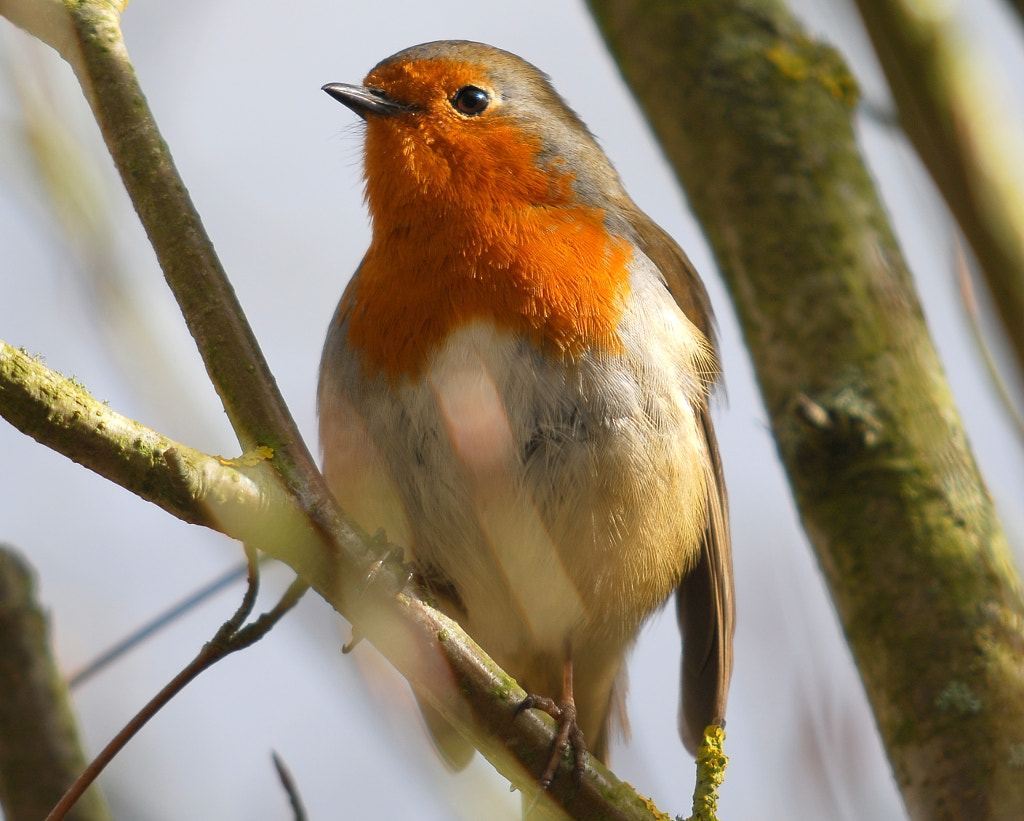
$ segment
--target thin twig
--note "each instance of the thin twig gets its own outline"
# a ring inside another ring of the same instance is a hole
[[[220,628],[212,639],[202,647],[196,657],[136,714],[98,755],[69,789],[47,817],[46,821],[62,821],[81,795],[95,780],[110,762],[153,716],[197,676],[228,655],[251,645],[264,636],[297,602],[308,587],[298,579],[292,583],[275,607],[246,626],[242,626],[251,613],[257,597],[259,585],[258,563],[255,551],[247,547],[248,569],[248,587],[239,608]]]
[[[955,253],[956,275],[964,309],[979,353],[990,381],[1009,421],[1013,426],[1021,442],[1024,442],[1024,418],[1018,410],[1005,380],[982,330],[981,313],[962,243],[957,241],[955,245]]]
[[[697,759],[697,778],[693,798],[693,812],[688,821],[718,821],[717,811],[718,789],[723,784],[728,758],[724,753],[725,732],[723,728],[716,725],[710,725],[705,728]]]
[[[290,772],[276,751],[272,751],[272,759],[280,781],[288,797],[293,811],[294,821],[306,821],[307,814],[296,784]]]
[[[246,576],[248,568],[247,562],[232,568],[144,624],[109,648],[68,678],[68,685],[73,689],[82,684],[160,630],[228,586]],[[267,557],[261,556],[261,561],[265,561]]]

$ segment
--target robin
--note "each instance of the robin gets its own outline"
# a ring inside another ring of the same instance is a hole
[[[540,783],[548,785],[567,741],[606,760],[612,724],[624,721],[625,655],[645,620],[675,592],[683,644],[680,731],[686,747],[694,753],[707,724],[723,723],[732,664],[733,592],[726,495],[707,401],[717,370],[709,299],[684,251],[633,203],[593,136],[538,69],[511,53],[474,42],[444,41],[414,46],[380,62],[360,85],[328,84],[323,89],[365,120],[365,197],[372,220],[372,243],[341,299],[327,335],[321,366],[318,399],[324,473],[341,506],[369,532],[384,527],[390,540],[404,547],[429,595],[531,695],[526,705],[547,708],[561,723],[555,753]],[[420,704],[428,726],[449,766],[462,768],[473,751],[428,705]]]

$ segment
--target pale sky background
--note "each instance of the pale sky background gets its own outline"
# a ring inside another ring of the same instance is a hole
[[[890,819],[904,816],[869,710],[812,553],[797,523],[732,312],[698,227],[580,1],[475,2],[269,3],[262,0],[134,0],[124,15],[126,39],[148,99],[299,425],[314,444],[316,373],[322,339],[336,301],[369,241],[359,170],[360,132],[355,116],[319,90],[326,81],[358,82],[378,60],[414,43],[438,39],[478,39],[520,54],[550,74],[556,87],[596,133],[638,204],[681,242],[709,284],[720,324],[728,399],[718,403],[716,418],[731,498],[739,622],[727,744],[731,760],[720,802],[722,819]],[[291,815],[269,759],[276,749],[292,771],[312,819],[516,819],[519,799],[480,757],[469,772],[452,777],[439,765],[408,706],[408,689],[369,646],[342,658],[348,625],[313,595],[271,637],[206,673],[144,729],[109,769],[102,784],[121,819],[289,819]],[[1,21],[0,46],[0,338],[44,356],[49,366],[79,379],[112,407],[194,447],[235,456],[237,445],[67,65]],[[36,566],[62,666],[71,673],[137,625],[240,560],[239,547],[219,535],[188,526],[38,445],[0,421],[0,540],[17,546]],[[1024,448],[1011,431],[978,363],[958,299],[952,267],[954,228],[907,143],[887,127],[862,119],[860,136],[920,288],[929,321],[978,458],[1022,563]],[[676,735],[679,642],[671,608],[647,627],[631,662],[632,742],[613,749],[613,769],[670,814],[688,815],[694,770]],[[188,660],[235,606],[242,589],[237,585],[75,692],[88,744],[95,751]],[[112,242],[102,278],[83,273],[82,254],[60,232],[24,153],[16,86],[49,95],[57,132],[81,144],[78,168],[94,191],[90,212],[109,221]],[[812,32],[839,47],[851,62],[869,102],[884,109],[890,103],[856,15],[843,2],[793,3]],[[1017,20],[992,1],[969,4],[1007,90],[990,89],[1008,108],[1024,99],[1024,60],[1009,44],[1022,36]],[[268,572],[267,588],[280,589],[290,576],[279,568]]]

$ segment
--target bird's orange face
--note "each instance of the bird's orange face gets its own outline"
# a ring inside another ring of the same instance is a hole
[[[478,213],[543,203],[554,206],[570,204],[572,174],[559,156],[542,157],[543,147],[540,135],[526,130],[508,109],[502,90],[494,87],[486,67],[460,61],[434,59],[386,63],[372,71],[363,82],[366,87],[381,91],[388,99],[408,107],[407,112],[388,117],[369,117],[366,138],[366,177],[371,208],[386,201],[390,207],[410,196],[421,204],[424,197],[434,197],[456,209]]]
[[[372,368],[393,377],[420,374],[432,350],[454,329],[478,318],[526,335],[554,356],[576,358],[586,351],[618,351],[617,329],[628,291],[631,245],[607,230],[604,209],[580,202],[574,188],[575,170],[545,133],[545,118],[556,132],[566,109],[532,109],[526,117],[516,100],[536,101],[535,78],[500,75],[500,84],[486,67],[458,60],[433,58],[387,61],[368,74],[363,86],[391,106],[383,113],[367,110],[365,157],[366,194],[373,222],[373,240],[348,299],[349,341],[364,352]]]

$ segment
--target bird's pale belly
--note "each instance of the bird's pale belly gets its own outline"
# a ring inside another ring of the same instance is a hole
[[[321,412],[328,481],[343,507],[367,530],[384,527],[390,540],[407,547],[440,604],[510,673],[520,679],[555,677],[569,642],[575,656],[614,656],[611,675],[644,618],[667,598],[695,558],[707,490],[699,459],[679,451],[702,447],[689,400],[673,374],[632,373],[626,356],[584,360],[571,366],[555,364],[509,334],[480,321],[452,335],[434,356],[421,379],[392,386],[381,380],[355,392],[344,374],[335,390],[327,383],[320,403],[331,403],[330,413]]]

